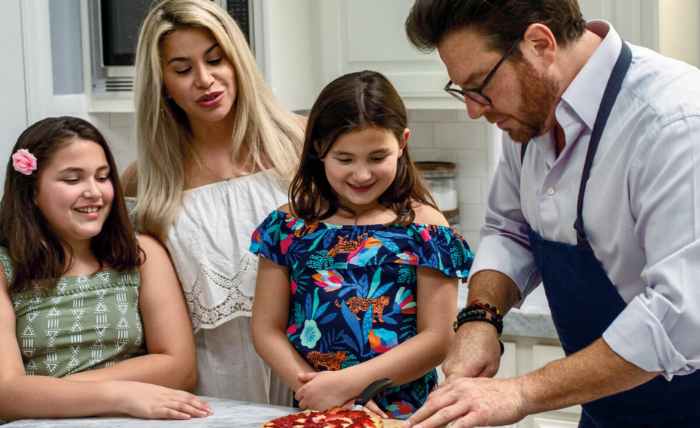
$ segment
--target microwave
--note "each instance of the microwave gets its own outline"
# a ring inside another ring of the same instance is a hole
[[[161,0],[88,0],[88,12],[92,77],[92,90],[94,95],[108,97],[132,96],[135,72],[134,61],[140,27],[151,8]],[[235,20],[246,38],[260,68],[262,71],[262,43],[256,43],[262,33],[261,24],[262,0],[212,0],[228,12]]]

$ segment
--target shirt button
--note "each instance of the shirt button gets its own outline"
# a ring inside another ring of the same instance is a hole
[[[553,187],[549,187],[547,190],[547,192],[550,196],[554,194],[555,193],[555,189]]]

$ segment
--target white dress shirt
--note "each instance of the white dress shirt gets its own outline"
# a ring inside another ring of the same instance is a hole
[[[584,199],[583,216],[584,228],[593,250],[617,290],[628,305],[603,334],[603,338],[613,350],[628,361],[648,371],[663,371],[667,379],[700,369],[700,71],[684,63],[666,58],[645,48],[631,45],[633,60],[609,119],[594,160]],[[521,145],[514,142],[504,133],[503,150],[489,193],[486,219],[472,272],[496,270],[506,274],[517,284],[523,298],[541,283],[529,246],[526,222],[545,239],[576,245],[574,225],[580,180],[592,129],[606,84],[621,49],[621,38],[607,22],[591,21],[587,28],[605,39],[564,93],[554,113],[566,136],[566,147],[556,157],[553,131],[532,140],[527,149],[521,172]]]

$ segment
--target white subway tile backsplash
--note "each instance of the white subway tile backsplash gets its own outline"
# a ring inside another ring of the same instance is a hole
[[[472,204],[477,205],[482,204],[482,189],[481,178],[477,177],[460,177],[458,180],[458,196],[460,204]]]
[[[486,141],[484,125],[479,123],[435,123],[435,148],[470,149],[486,149]]]
[[[135,121],[135,117],[134,113],[112,113],[110,120],[112,128],[121,128],[134,127],[136,126]]]
[[[408,142],[410,148],[432,148],[434,145],[434,126],[432,123],[422,122],[409,122],[410,135]]]
[[[486,119],[482,116],[476,119],[473,119],[470,117],[465,105],[462,109],[460,109],[456,110],[456,120],[460,122],[480,122],[486,124],[488,123]]]
[[[457,164],[458,166],[458,177],[487,177],[488,172],[487,165],[487,154],[486,150],[458,150]]]
[[[417,149],[415,150],[411,148],[410,151],[411,157],[414,162],[420,162],[418,161],[429,162],[454,162],[457,157],[459,150],[441,149],[434,149],[430,150],[426,149]]]
[[[408,113],[409,122],[456,122],[456,115],[457,110],[409,110]]]
[[[114,155],[118,170],[121,175],[125,170],[132,162],[136,160],[134,153],[115,153]]]
[[[481,204],[486,205],[488,201],[488,195],[490,184],[490,178],[482,178],[481,181]]]
[[[469,246],[475,254],[477,250],[479,242],[479,232],[465,231],[462,228],[462,236],[467,242]]]
[[[462,230],[474,232],[479,232],[485,223],[485,217],[486,209],[485,205],[480,205],[460,204],[460,221]]]

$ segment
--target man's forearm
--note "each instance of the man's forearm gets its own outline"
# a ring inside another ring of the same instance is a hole
[[[568,407],[572,405],[585,403],[620,392],[628,390],[647,382],[657,376],[661,372],[648,372],[625,360],[613,351],[603,339],[598,339],[586,348],[565,358],[550,363],[540,369],[522,377],[522,391],[525,398],[525,411],[529,414]]]
[[[493,306],[496,306],[502,315],[505,315],[520,298],[520,291],[514,282],[506,275],[500,272],[492,270],[485,270],[477,273],[470,281],[469,287],[468,302],[478,299],[481,303],[488,303]]]

